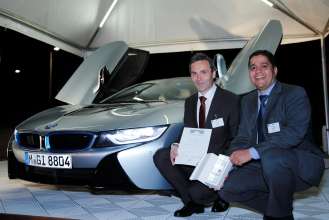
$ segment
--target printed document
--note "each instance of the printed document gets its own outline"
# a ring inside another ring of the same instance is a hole
[[[207,152],[210,140],[212,129],[205,129],[193,128],[185,127],[182,134],[178,149],[178,154],[175,160],[175,164],[180,164],[187,165],[196,166],[198,163]]]
[[[208,186],[210,188],[212,188],[216,190],[219,190],[222,186],[229,172],[232,168],[232,164],[228,156],[223,155],[221,154],[217,156],[217,155],[212,153],[208,153],[203,157],[194,170],[191,175],[189,179],[192,180],[197,180]]]

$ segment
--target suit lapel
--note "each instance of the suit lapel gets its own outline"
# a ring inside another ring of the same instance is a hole
[[[251,142],[254,146],[257,142],[257,125],[258,107],[258,95],[257,90],[254,90],[250,98],[250,101],[246,102],[248,103],[246,110],[242,109],[242,110],[246,116],[246,117],[250,117],[248,121],[249,121],[249,125],[246,126],[251,126],[250,128],[251,130]],[[253,124],[255,126],[252,126]],[[247,113],[245,112],[248,111]]]
[[[219,87],[217,86],[216,85],[216,90],[211,103],[210,106],[209,111],[206,118],[206,128],[212,128],[211,121],[211,120],[215,119],[213,117],[214,115],[216,118],[216,114],[214,113],[218,113],[218,109],[217,111],[216,106],[218,106],[218,103],[214,103],[218,100],[222,100],[221,96],[222,94]]]
[[[198,117],[197,112],[197,108],[198,94],[196,93],[193,98],[192,103],[195,107],[193,108],[191,108],[192,113],[191,111],[191,113],[193,116],[193,124],[195,128],[198,128],[197,117]]]
[[[257,124],[256,119],[257,121],[258,111],[258,95],[257,90],[255,90],[252,95],[250,104],[249,108],[251,113],[250,118],[252,124]]]

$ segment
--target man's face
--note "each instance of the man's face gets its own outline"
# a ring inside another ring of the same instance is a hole
[[[251,58],[250,63],[249,72],[249,76],[251,81],[255,86],[258,90],[264,90],[268,88],[272,83],[276,77],[277,73],[277,68],[272,65],[266,56],[262,55],[258,55]]]
[[[215,71],[212,71],[209,64],[207,60],[202,60],[194,62],[191,65],[190,72],[192,80],[194,83],[198,91],[203,94],[207,92],[212,86],[214,82],[215,76]]]

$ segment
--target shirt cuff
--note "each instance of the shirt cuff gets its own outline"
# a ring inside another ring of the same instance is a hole
[[[260,159],[259,153],[257,151],[254,147],[250,147],[252,148],[249,148],[249,152],[252,158],[253,159],[257,160]]]
[[[171,144],[171,148],[176,147],[178,148],[179,147],[179,143],[175,142]]]

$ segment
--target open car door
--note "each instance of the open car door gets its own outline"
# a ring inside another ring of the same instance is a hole
[[[283,35],[281,23],[277,20],[270,20],[261,30],[257,35],[250,40],[248,42],[233,61],[228,70],[220,79],[220,83],[222,87],[237,94],[244,94],[256,88],[251,84],[249,78],[248,61],[249,57],[254,51],[259,50],[267,50],[275,54],[276,50],[280,43]]]
[[[96,103],[121,89],[131,85],[136,82],[144,71],[146,65],[149,57],[149,52],[141,50],[129,48],[124,42],[119,41],[110,43],[98,49],[90,55],[88,55],[71,77],[59,92],[55,98],[61,101],[71,104],[80,104],[85,105],[97,102]]]

